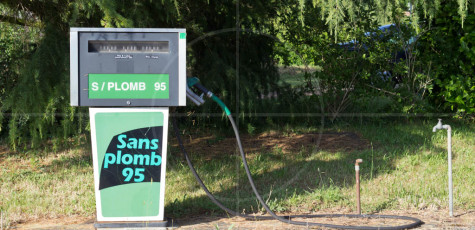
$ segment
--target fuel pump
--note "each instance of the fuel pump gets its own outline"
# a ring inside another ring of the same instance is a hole
[[[164,216],[164,206],[169,106],[186,106],[186,29],[128,29],[106,28],[70,28],[70,102],[72,106],[89,106],[96,206],[96,228],[119,228],[130,227],[137,228],[164,227],[168,224]]]

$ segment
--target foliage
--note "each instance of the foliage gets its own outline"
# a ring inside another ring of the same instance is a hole
[[[373,97],[385,98],[393,102],[407,103],[404,98],[413,98],[408,96],[402,96],[400,92],[395,92],[394,83],[385,72],[399,72],[395,75],[406,75],[406,70],[411,68],[404,68],[404,63],[400,64],[396,57],[399,52],[407,50],[407,42],[413,33],[409,31],[400,32],[401,26],[385,32],[377,30],[378,23],[373,12],[377,9],[368,5],[361,8],[358,12],[358,17],[346,22],[345,27],[339,30],[336,41],[344,42],[336,42],[328,32],[329,28],[321,21],[313,20],[323,14],[325,10],[318,7],[307,6],[304,14],[304,24],[295,21],[299,14],[297,9],[291,10],[282,15],[280,21],[286,29],[282,36],[294,45],[303,58],[310,57],[304,61],[317,66],[321,69],[310,76],[304,84],[303,91],[314,95],[314,103],[321,103],[322,110],[313,111],[320,111],[332,114],[334,119],[341,112],[376,112],[361,103],[370,103]],[[389,106],[378,112],[386,112],[401,111],[403,106]]]
[[[276,16],[276,11],[281,5],[277,3],[271,6],[255,0],[255,2],[240,2],[240,21],[238,29],[243,31],[236,31],[235,4],[231,2],[222,3],[210,2],[208,7],[199,9],[203,17],[194,18],[192,13],[185,16],[184,21],[193,21],[198,28],[193,27],[187,30],[190,50],[188,62],[191,68],[189,74],[200,78],[203,83],[213,92],[219,95],[226,103],[233,113],[238,114],[242,113],[253,114],[262,111],[264,101],[259,99],[279,90],[277,83],[278,77],[273,55],[274,44],[276,41],[273,36],[275,32],[272,25],[272,18]],[[213,104],[205,105],[213,108],[204,108],[204,110],[221,112],[219,108]],[[198,2],[193,8],[199,8]],[[216,32],[208,36],[207,32]]]
[[[324,104],[325,112],[336,115],[341,112],[367,112],[376,110],[361,103],[370,103],[373,98],[386,98],[380,101],[387,106],[377,108],[386,108],[382,112],[418,113],[422,112],[447,111],[439,105],[464,113],[473,113],[473,63],[470,59],[473,55],[473,38],[472,13],[465,10],[464,22],[458,7],[461,3],[450,1],[442,3],[438,1],[427,3],[414,0],[408,9],[407,1],[384,2],[386,3],[367,1],[357,4],[353,1],[314,1],[312,6],[307,2],[303,16],[303,23],[297,20],[301,13],[296,3],[281,15],[280,23],[286,28],[282,36],[294,46],[301,57],[310,57],[305,62],[321,67],[322,71],[315,73],[315,79],[307,79],[304,85],[309,91],[319,95]],[[389,22],[394,25],[390,30],[383,33],[374,29]],[[282,63],[295,61],[295,56],[282,57]],[[440,21],[450,22],[450,28],[440,29]],[[434,55],[435,49],[440,54],[451,55],[448,62],[446,57]],[[335,47],[349,47],[353,51],[347,52]],[[450,9],[451,15],[442,12]],[[321,17],[324,21],[314,20]]]
[[[428,21],[432,21],[436,16],[441,7],[448,4],[455,8],[460,19],[459,23],[463,26],[466,18],[470,11],[475,11],[475,4],[469,0],[445,0],[423,1],[425,0],[399,0],[391,1],[369,0],[364,1],[358,0],[312,0],[313,7],[320,7],[322,10],[321,18],[329,25],[330,29],[335,35],[347,26],[349,22],[357,21],[360,16],[360,12],[371,9],[376,13],[373,18],[380,24],[387,24],[390,22],[396,22],[403,18],[405,14],[410,12],[410,19],[412,26],[417,30],[420,26],[420,22]]]
[[[392,1],[316,0],[310,1],[294,0],[285,2],[277,1],[186,1],[169,0],[157,1],[71,0],[44,1],[16,0],[0,0],[0,25],[2,32],[0,47],[5,55],[0,58],[2,81],[0,97],[2,133],[7,131],[12,147],[38,146],[43,140],[68,137],[85,131],[87,127],[87,110],[83,108],[71,108],[68,104],[68,31],[70,27],[179,27],[187,29],[189,74],[201,78],[204,84],[221,97],[244,122],[261,122],[253,115],[274,112],[294,113],[358,111],[359,103],[372,100],[361,97],[385,98],[381,102],[391,101],[398,105],[381,108],[397,111],[412,112],[428,111],[442,103],[448,108],[469,114],[474,112],[473,45],[473,15],[470,11],[475,4],[466,1],[414,1],[404,0]],[[300,88],[292,88],[280,82],[276,66],[277,61],[286,64],[318,65],[323,71],[305,75],[305,81]],[[372,40],[364,32],[374,32],[379,24],[395,22],[400,30],[405,30],[404,24],[411,28],[396,42],[383,39]],[[357,40],[358,52],[346,53],[337,48],[338,44]],[[386,70],[402,81],[397,89],[380,75]],[[407,46],[407,37],[422,34],[424,44]],[[408,57],[404,62],[392,60],[394,52],[402,47]],[[449,61],[430,56],[432,49],[450,56]],[[207,105],[206,111],[220,111],[216,105]],[[412,11],[409,17],[404,16],[407,10]],[[431,99],[431,106],[426,99],[429,94]],[[205,122],[209,118],[198,118]],[[249,119],[241,114],[249,114]]]
[[[56,1],[2,0],[0,4],[6,9],[1,18],[10,27],[19,25],[36,28],[38,37],[31,55],[23,64],[23,68],[14,75],[7,73],[15,78],[16,86],[8,89],[8,97],[3,101],[1,106],[3,113],[13,114],[4,120],[8,125],[9,139],[14,149],[20,146],[36,147],[44,140],[57,137],[64,138],[84,131],[87,124],[85,108],[71,108],[68,104],[68,33],[69,27],[172,27],[187,28],[187,38],[190,42],[188,53],[189,73],[202,79],[203,83],[223,98],[232,109],[236,108],[236,113],[242,112],[253,113],[262,106],[261,96],[277,91],[277,73],[273,56],[273,51],[275,30],[272,25],[272,21],[278,9],[284,5],[280,3],[268,4],[258,1],[239,1],[239,23],[236,27],[236,4],[232,2],[186,1],[167,0],[163,1],[147,1],[143,2],[104,0],[99,1],[85,0],[68,1],[62,0]],[[237,46],[246,51],[236,56]]]
[[[475,114],[475,18],[475,14],[468,14],[462,28],[461,18],[458,14],[457,8],[455,3],[444,5],[436,18],[432,23],[433,27],[422,37],[424,52],[431,52],[430,61],[434,67],[435,83],[434,91],[432,100],[437,103],[441,103],[444,107],[457,112],[461,115]]]
[[[16,81],[15,81],[18,77],[18,73],[21,65],[21,61],[31,52],[32,48],[30,44],[28,37],[21,36],[26,34],[23,28],[18,26],[12,27],[3,23],[0,23],[0,49],[2,53],[0,57],[0,81],[0,102],[4,101],[4,99],[7,95],[8,90],[15,86]]]
[[[13,148],[15,148],[25,143],[31,143],[30,147],[37,147],[41,140],[47,139],[53,137],[66,137],[76,130],[76,127],[83,124],[72,122],[76,119],[75,114],[76,109],[72,109],[68,105],[69,76],[67,74],[67,64],[69,63],[66,55],[68,46],[66,37],[55,29],[47,26],[45,36],[41,39],[40,44],[33,54],[30,60],[24,64],[30,68],[23,68],[20,73],[16,87],[9,93],[8,98],[4,101],[2,109],[5,111],[11,111],[12,115],[9,120],[9,138]],[[29,137],[30,140],[25,139],[25,134]]]

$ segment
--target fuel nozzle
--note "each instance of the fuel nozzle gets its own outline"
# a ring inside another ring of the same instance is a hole
[[[198,106],[202,105],[205,101],[204,100],[201,96],[198,96],[192,89],[191,91],[191,87],[195,86],[196,88],[196,85],[199,81],[199,79],[195,77],[191,78],[187,78],[186,94],[189,99],[195,104]],[[202,88],[204,88],[203,86]]]
[[[186,92],[187,98],[191,100],[192,102],[198,106],[202,105],[205,101],[199,96],[194,93],[187,85],[186,88]]]
[[[193,87],[197,89],[210,98],[218,104],[223,110],[226,114],[226,115],[230,115],[231,113],[229,109],[227,107],[219,98],[206,88],[202,85],[200,83],[199,79],[196,77],[192,77],[187,79],[187,88],[192,88]],[[190,94],[191,96],[195,95],[201,99],[202,100],[203,100],[202,97],[200,97],[193,93],[194,92],[190,89],[191,93]]]
[[[205,94],[207,96],[210,98],[213,96],[213,93],[206,88],[202,85],[200,84],[200,80],[196,77],[192,77],[187,79],[187,84],[190,88],[194,87]]]

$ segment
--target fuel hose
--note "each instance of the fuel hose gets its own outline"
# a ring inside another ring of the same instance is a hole
[[[288,224],[307,226],[314,226],[341,229],[348,229],[391,230],[408,229],[416,227],[422,224],[422,221],[414,217],[390,215],[373,215],[341,214],[332,214],[310,215],[279,216],[274,213],[265,202],[257,190],[249,168],[241,142],[238,130],[230,111],[222,101],[217,96],[213,95],[212,99],[223,109],[232,125],[236,139],[238,147],[249,182],[255,195],[261,204],[270,216],[261,216],[240,214],[226,207],[216,199],[212,193],[208,189],[201,179],[199,175],[196,171],[182,142],[179,129],[177,125],[176,118],[173,118],[173,125],[175,134],[179,144],[179,146],[189,167],[198,183],[213,203],[231,215],[238,216],[248,219],[255,220],[264,220],[275,219]],[[292,218],[359,218],[382,219],[390,219],[412,221],[409,224],[393,226],[358,226],[338,225],[321,223],[298,221],[293,221]]]

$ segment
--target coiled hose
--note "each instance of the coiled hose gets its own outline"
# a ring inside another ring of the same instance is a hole
[[[238,130],[229,110],[223,102],[213,95],[213,100],[219,104],[219,105],[225,112],[232,125],[242,160],[248,179],[254,193],[261,204],[270,215],[271,216],[258,216],[241,214],[226,207],[215,198],[204,184],[194,167],[184,147],[177,124],[175,116],[173,119],[173,125],[176,137],[178,141],[181,150],[193,175],[212,202],[231,215],[238,216],[252,220],[263,220],[276,219],[282,222],[289,224],[305,226],[316,226],[330,228],[347,229],[394,230],[414,228],[422,224],[422,221],[413,217],[389,215],[372,215],[340,214],[305,215],[285,216],[279,216],[274,213],[265,202],[257,190],[248,165],[242,146]],[[290,220],[295,217],[306,218],[333,218],[337,217],[356,218],[390,219],[408,220],[413,222],[409,224],[394,226],[353,226],[337,225],[320,223],[297,221]]]

